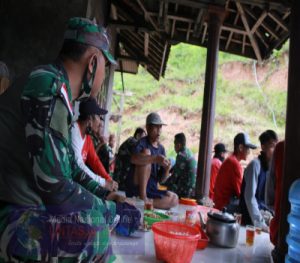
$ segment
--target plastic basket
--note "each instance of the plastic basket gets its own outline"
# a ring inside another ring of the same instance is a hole
[[[180,223],[166,221],[152,224],[152,229],[154,233],[154,241],[156,256],[157,260],[160,260],[171,263],[187,263],[191,262],[192,258],[197,246],[198,241],[201,236],[199,231],[197,228],[193,227]]]

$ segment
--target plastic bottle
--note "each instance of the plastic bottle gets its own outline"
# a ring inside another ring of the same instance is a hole
[[[289,192],[289,199],[291,206],[291,211],[289,215],[288,216],[288,220],[290,227],[289,233],[286,238],[288,246],[288,254],[286,255],[285,262],[288,263],[299,263],[300,261],[300,179],[297,179],[292,185]]]

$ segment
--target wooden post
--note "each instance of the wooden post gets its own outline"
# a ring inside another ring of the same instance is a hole
[[[110,65],[108,71],[108,75],[106,79],[105,85],[107,90],[104,106],[105,109],[108,110],[108,114],[106,116],[105,114],[104,125],[104,136],[108,136],[109,134],[109,123],[111,112],[111,108],[113,97],[113,87],[114,77],[115,67],[114,65]]]
[[[216,86],[218,59],[219,41],[223,17],[223,9],[209,8],[208,38],[206,66],[205,80],[203,104],[202,117],[200,140],[196,187],[196,198],[200,199],[205,196],[208,196],[210,179],[211,161],[212,146],[214,126],[215,108]]]
[[[300,123],[299,119],[300,113],[300,88],[299,90],[300,76],[299,72],[300,64],[300,48],[299,50],[300,42],[300,1],[293,1],[293,5],[291,9],[290,43],[289,56],[288,85],[287,108],[285,142],[285,161],[282,185],[281,208],[281,214],[279,230],[278,245],[278,249],[282,259],[287,252],[286,236],[289,230],[289,226],[287,220],[287,216],[290,211],[290,205],[288,199],[289,190],[291,185],[296,179],[300,178],[299,168],[300,152],[299,153],[300,145]],[[282,262],[284,261],[277,261]]]

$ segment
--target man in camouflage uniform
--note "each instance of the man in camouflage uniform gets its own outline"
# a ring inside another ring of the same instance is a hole
[[[10,116],[1,125],[10,127],[4,134],[8,138],[15,133],[15,128],[22,128],[20,121],[20,112],[24,113],[25,129],[25,134],[32,170],[29,169],[25,159],[26,154],[10,141],[1,140],[0,153],[8,163],[1,163],[1,191],[0,230],[0,262],[31,262],[35,261],[84,262],[110,262],[114,260],[109,243],[109,225],[115,217],[116,207],[114,203],[97,197],[106,197],[106,191],[77,167],[71,147],[70,129],[73,118],[73,101],[83,99],[91,95],[95,96],[99,91],[105,75],[105,61],[115,63],[109,52],[109,43],[105,30],[87,19],[74,18],[69,20],[63,46],[58,60],[53,64],[39,67],[32,72],[24,88],[21,103],[22,107],[18,112],[1,105]],[[17,161],[23,157],[13,153],[7,145],[14,145],[17,152],[24,154],[24,165]],[[20,88],[5,95],[14,100],[20,95]],[[23,142],[21,137],[11,138]],[[15,156],[15,167],[11,162]],[[8,156],[3,152],[7,151]]]
[[[118,150],[118,152],[116,155],[116,164],[115,169],[113,175],[114,180],[119,183],[119,189],[121,190],[125,190],[125,185],[126,179],[129,174],[132,167],[131,161],[130,161],[132,153],[138,142],[142,137],[146,136],[146,134],[145,130],[139,127],[135,130],[134,136],[132,136],[125,140],[121,145]]]
[[[196,177],[197,164],[194,158],[192,153],[186,146],[186,139],[184,133],[180,133],[175,135],[174,146],[176,153],[177,153],[176,162],[173,169],[172,174],[168,179],[166,183],[168,190],[175,192],[179,197],[189,197],[189,198],[194,196]]]

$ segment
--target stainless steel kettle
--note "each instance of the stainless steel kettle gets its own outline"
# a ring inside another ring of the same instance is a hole
[[[227,213],[225,207],[222,212],[217,212],[213,213],[208,211],[208,218],[206,226],[206,232],[210,239],[210,242],[213,244],[221,247],[232,248],[236,247],[238,241],[240,225],[236,221],[233,215]]]

